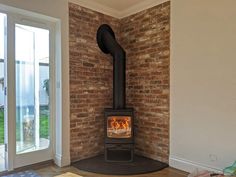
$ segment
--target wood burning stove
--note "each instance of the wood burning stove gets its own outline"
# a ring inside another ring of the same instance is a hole
[[[115,38],[114,32],[109,25],[104,24],[99,27],[97,34],[97,42],[99,47],[104,53],[113,55],[113,108],[105,108],[104,111],[105,117],[104,115],[105,146],[105,161],[133,161],[134,141],[134,129],[133,131],[134,113],[133,108],[126,108],[125,105],[125,69],[126,55],[124,50],[118,43]]]
[[[104,112],[105,114],[104,130],[105,140],[105,160],[108,161],[133,161],[134,138],[134,134],[133,125],[134,121],[133,108],[121,109],[115,110],[117,109],[106,108]]]

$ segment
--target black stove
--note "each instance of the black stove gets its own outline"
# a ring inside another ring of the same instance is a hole
[[[126,83],[125,79],[126,73],[126,55],[124,50],[115,39],[115,35],[113,31],[109,25],[104,24],[99,27],[97,34],[97,42],[99,47],[104,53],[113,55],[113,108],[104,108],[104,126],[105,136],[104,140],[105,144],[105,160],[109,162],[133,162],[134,146],[134,112],[133,108],[126,108],[125,95]]]

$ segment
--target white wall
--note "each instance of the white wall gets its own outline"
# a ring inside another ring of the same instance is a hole
[[[201,167],[210,169],[221,170],[226,166],[231,165],[236,159],[236,56],[236,0],[172,0],[171,5],[171,82],[171,94],[170,99],[171,103],[170,156],[170,165],[190,172],[194,167]]]
[[[58,107],[56,124],[57,130],[63,130],[60,132],[56,132],[57,136],[61,134],[60,138],[57,137],[57,142],[56,146],[57,150],[55,159],[60,166],[68,165],[70,162],[69,146],[70,134],[69,125],[70,127],[69,120],[69,49],[68,44],[69,40],[68,27],[68,1],[64,0],[10,0],[12,1],[6,0],[0,0],[0,4],[2,4],[22,9],[34,12],[41,14],[59,19],[61,23],[60,32],[61,30],[61,54],[60,54],[62,58],[61,62],[62,76],[62,83],[58,83],[61,81],[58,78],[57,83],[58,90],[61,85],[62,90],[62,98],[58,98],[63,100],[62,108],[60,108],[60,104]],[[57,92],[57,98],[60,97],[60,91]],[[58,112],[62,111],[62,118],[58,113]],[[59,40],[58,36],[57,37]],[[59,74],[61,73],[56,73]]]

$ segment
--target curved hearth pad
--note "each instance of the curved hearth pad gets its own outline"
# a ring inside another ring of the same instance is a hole
[[[112,175],[130,175],[148,173],[158,171],[168,167],[168,165],[164,163],[144,157],[135,155],[134,157],[134,161],[132,162],[105,162],[104,157],[104,155],[100,155],[90,158],[86,159],[73,163],[72,165],[80,170],[96,173]]]

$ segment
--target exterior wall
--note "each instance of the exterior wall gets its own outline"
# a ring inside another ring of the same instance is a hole
[[[170,53],[170,1],[127,17],[121,20],[121,45],[125,48],[127,55],[127,84],[126,88],[127,92],[127,105],[135,109],[135,141],[136,153],[155,159],[166,162],[168,162],[169,146],[169,75]]]
[[[71,119],[70,123],[71,131],[71,148],[70,146],[72,162],[73,161],[96,155],[103,152],[104,124],[104,120],[103,111],[105,107],[112,107],[112,84],[113,72],[112,59],[110,55],[106,55],[100,51],[97,45],[96,38],[96,33],[99,26],[104,23],[110,24],[116,34],[119,34],[119,21],[114,18],[79,6],[74,4],[69,4],[69,18],[70,48],[70,102]]]

